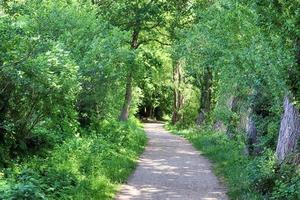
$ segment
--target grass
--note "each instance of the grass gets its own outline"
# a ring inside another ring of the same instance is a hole
[[[107,122],[96,125],[93,129],[85,133],[80,137],[75,137],[66,141],[61,145],[57,146],[45,158],[37,157],[32,158],[26,162],[19,164],[16,163],[14,167],[2,170],[0,177],[0,199],[97,199],[113,199],[118,189],[119,185],[125,181],[135,168],[137,158],[142,152],[146,143],[146,137],[141,125],[134,121],[130,121],[126,123],[114,122]]]

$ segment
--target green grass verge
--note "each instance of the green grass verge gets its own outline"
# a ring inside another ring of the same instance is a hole
[[[84,199],[95,199],[100,200],[113,199],[117,191],[119,185],[125,181],[135,168],[137,159],[143,150],[147,140],[144,132],[140,124],[134,120],[124,123],[114,121],[108,122],[102,122],[94,126],[90,131],[85,133],[80,137],[75,137],[66,141],[62,144],[55,147],[45,158],[37,157],[32,158],[26,162],[18,164],[11,168],[3,169],[0,174],[0,199]]]

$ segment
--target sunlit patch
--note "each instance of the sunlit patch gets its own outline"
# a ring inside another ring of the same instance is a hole
[[[202,200],[226,200],[225,190],[221,188],[216,177],[213,174],[211,170],[211,165],[208,160],[202,157],[187,141],[171,135],[162,129],[162,127],[156,124],[154,129],[152,124],[144,125],[150,138],[149,145],[139,161],[138,167],[135,173],[131,178],[128,185],[120,192],[117,200],[158,200],[162,199],[183,200],[191,200],[195,199]]]

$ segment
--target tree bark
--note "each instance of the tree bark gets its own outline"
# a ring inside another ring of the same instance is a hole
[[[207,66],[204,72],[202,80],[201,89],[200,105],[199,114],[196,121],[197,126],[200,127],[206,121],[209,114],[211,110],[212,91],[213,76],[212,71],[210,66]]]
[[[239,104],[240,98],[236,96],[232,96],[229,101],[228,105],[231,112],[235,114],[238,113],[239,109]],[[232,138],[236,129],[237,129],[237,125],[235,121],[233,120],[235,120],[233,115],[230,116],[232,117],[230,117],[226,132],[226,135],[230,138]]]
[[[172,123],[175,124],[182,119],[182,115],[180,112],[181,108],[182,109],[184,102],[184,98],[181,90],[182,80],[182,76],[181,61],[177,61],[177,62],[173,68],[173,81],[174,85],[173,96],[174,99],[173,106]]]
[[[125,97],[124,101],[119,118],[120,121],[127,121],[129,116],[130,108],[132,100],[132,87],[133,77],[133,73],[131,69],[130,68],[127,74],[126,82],[126,86]],[[134,29],[132,36],[131,47],[133,50],[138,48],[138,41],[139,31],[137,28],[135,31]]]
[[[289,97],[287,96],[286,95],[284,102],[284,111],[283,116],[281,122],[279,135],[278,142],[276,150],[276,155],[279,162],[280,163],[281,163],[286,160],[286,158],[294,152],[297,148],[298,143],[300,138],[300,116],[299,111],[290,101]]]
[[[246,136],[247,140],[246,145],[246,151],[248,155],[254,155],[259,153],[260,151],[260,149],[259,148],[254,145],[256,145],[258,141],[257,140],[257,129],[255,123],[253,119],[253,114],[252,109],[249,109],[247,118],[246,123]]]
[[[222,121],[218,120],[217,122],[216,120],[213,126],[213,129],[218,132],[226,132],[227,131],[227,127],[225,125]]]
[[[127,121],[129,116],[131,102],[132,100],[132,74],[130,71],[127,76],[126,87],[125,99],[124,102],[119,119],[121,121]]]

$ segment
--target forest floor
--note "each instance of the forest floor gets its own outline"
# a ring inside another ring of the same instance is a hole
[[[226,190],[218,180],[211,170],[211,163],[205,158],[187,141],[179,136],[173,135],[168,132],[163,128],[163,124],[153,123],[145,123],[145,130],[149,139],[149,143],[140,159],[136,170],[132,176],[129,179],[126,185],[123,185],[116,199],[119,200],[160,200],[164,199],[193,200],[227,200]]]

